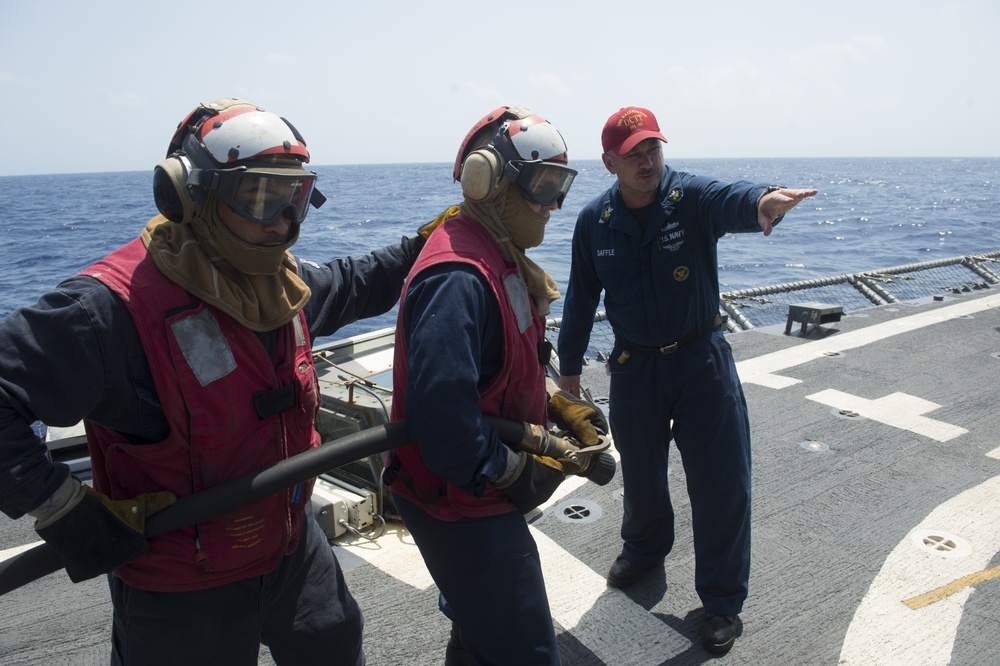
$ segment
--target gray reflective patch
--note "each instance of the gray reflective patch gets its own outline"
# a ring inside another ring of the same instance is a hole
[[[517,320],[520,333],[524,333],[527,328],[531,325],[532,320],[530,302],[530,298],[525,284],[520,273],[511,275],[504,279],[505,289]]]
[[[302,347],[306,344],[304,332],[300,317],[297,314],[293,319],[296,342],[298,347]]]
[[[173,323],[171,327],[176,341],[186,361],[202,386],[206,385],[225,376],[237,367],[235,360],[218,324],[209,311],[206,310]]]

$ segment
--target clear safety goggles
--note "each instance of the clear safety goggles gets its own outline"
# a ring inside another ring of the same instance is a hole
[[[317,176],[314,172],[240,168],[235,169],[210,171],[208,189],[237,213],[246,218],[262,225],[270,224],[287,211],[291,212],[291,219],[299,224],[304,220],[315,194],[325,200],[315,189]]]
[[[508,165],[517,175],[512,179],[524,192],[528,200],[544,206],[550,206],[554,205],[561,209],[564,200],[578,171],[561,164],[537,160],[535,161],[511,161]]]

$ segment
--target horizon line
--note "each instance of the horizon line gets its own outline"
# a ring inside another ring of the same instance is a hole
[[[1000,155],[994,156],[860,156],[794,157],[750,157],[746,156],[730,157],[676,157],[664,162],[668,165],[672,162],[688,160],[693,161],[722,161],[745,160],[774,161],[803,160],[940,160],[991,160],[1000,159]],[[335,167],[339,168],[352,167],[405,166],[444,166],[450,170],[454,167],[454,162],[401,161],[403,162],[372,162],[309,164],[312,169]],[[153,170],[155,165],[145,169],[130,169],[58,172],[52,171],[11,174],[0,173],[0,178],[11,178],[41,176],[58,176],[136,173]],[[601,164],[601,158],[584,158],[570,162],[581,163],[590,162]]]

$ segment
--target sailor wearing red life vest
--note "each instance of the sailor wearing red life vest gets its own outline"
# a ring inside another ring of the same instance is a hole
[[[206,522],[145,540],[145,517],[186,496],[278,462],[320,444],[313,423],[320,399],[310,352],[311,341],[356,320],[386,312],[396,303],[406,273],[425,241],[419,235],[360,258],[317,264],[290,255],[310,205],[322,205],[304,140],[286,120],[242,99],[222,99],[197,107],[179,125],[164,160],[154,168],[153,194],[160,214],[147,223],[139,238],[64,282],[32,306],[19,309],[0,325],[0,510],[12,518],[32,515],[39,535],[61,554],[70,578],[77,582],[108,572],[114,612],[111,661],[115,664],[256,664],[263,643],[277,664],[363,664],[362,616],[328,544],[310,512],[311,484],[304,484]],[[93,488],[80,484],[63,464],[50,462],[30,426],[35,419],[57,426],[84,420],[93,467]]]
[[[439,608],[454,622],[445,664],[560,664],[537,548],[522,515],[547,500],[566,476],[554,459],[514,451],[503,444],[485,417],[494,416],[544,427],[547,421],[545,371],[551,351],[544,335],[544,318],[559,292],[551,278],[524,253],[541,243],[550,211],[561,206],[576,173],[568,167],[564,140],[551,124],[526,109],[502,107],[482,119],[467,135],[456,160],[455,178],[461,181],[464,198],[461,205],[446,211],[409,276],[402,296],[396,333],[392,419],[405,418],[412,445],[394,450],[388,470],[394,501],[440,591]]]

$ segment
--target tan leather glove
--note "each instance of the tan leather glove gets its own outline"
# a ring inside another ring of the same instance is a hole
[[[600,485],[605,485],[613,478],[616,468],[616,463],[613,457],[606,452],[612,442],[606,438],[596,438],[594,444],[589,446],[578,446],[579,442],[573,439],[560,437],[552,434],[545,428],[536,424],[523,423],[523,436],[516,449],[552,459],[564,473],[583,476]]]
[[[432,221],[424,225],[417,230],[419,235],[427,239],[436,228],[446,221],[458,215],[460,211],[459,206],[455,205],[448,208]]]
[[[547,390],[549,397],[547,408],[548,417],[558,428],[568,431],[580,442],[586,446],[592,446],[598,442],[600,435],[607,435],[609,431],[609,425],[602,411],[594,404],[588,400],[577,398],[567,391],[561,389],[549,378],[547,384]]]

